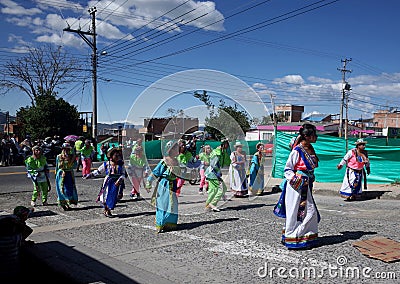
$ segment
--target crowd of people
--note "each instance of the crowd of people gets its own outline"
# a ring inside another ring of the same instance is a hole
[[[262,195],[264,191],[264,143],[258,143],[252,156],[248,157],[241,142],[237,141],[233,144],[232,151],[229,151],[229,141],[223,139],[215,150],[209,145],[204,145],[197,151],[197,144],[182,140],[167,142],[162,149],[163,157],[153,170],[148,164],[141,139],[130,143],[131,151],[128,164],[124,163],[122,147],[112,147],[104,154],[107,158],[96,170],[91,170],[93,157],[95,153],[90,140],[84,140],[82,136],[78,141],[65,141],[61,147],[61,153],[56,156],[55,185],[58,205],[66,211],[70,210],[72,205],[78,205],[78,195],[75,182],[74,169],[78,172],[81,164],[83,178],[88,179],[99,176],[105,176],[96,201],[102,206],[104,216],[109,218],[114,217],[112,211],[123,197],[129,179],[131,186],[128,190],[131,199],[142,200],[141,187],[150,193],[152,190],[151,202],[156,208],[155,224],[158,233],[173,230],[178,224],[178,214],[179,196],[187,178],[186,172],[188,168],[199,168],[200,182],[198,193],[208,195],[204,204],[205,211],[220,212],[218,204],[221,199],[225,199],[228,188],[233,193],[233,197],[240,198],[256,195]],[[282,192],[278,202],[274,208],[274,214],[285,219],[281,242],[290,249],[307,249],[316,245],[318,234],[318,224],[321,218],[312,194],[313,184],[315,180],[314,169],[318,167],[319,160],[312,144],[318,140],[315,125],[305,124],[300,128],[298,136],[290,143],[291,150],[284,169],[284,178],[281,186]],[[358,138],[353,149],[349,150],[337,166],[339,170],[346,164],[346,171],[340,193],[348,202],[357,199],[362,191],[362,185],[366,186],[366,175],[370,173],[368,154],[365,149],[366,141]],[[31,206],[36,206],[39,198],[45,207],[52,184],[49,180],[49,169],[46,159],[43,155],[41,145],[32,146],[32,154],[25,158],[25,164],[33,185]],[[227,177],[223,178],[223,167],[229,168]]]
[[[58,153],[60,153],[62,141],[59,136],[49,137],[32,141],[28,135],[23,141],[19,142],[15,134],[10,135],[8,134],[4,134],[0,144],[0,166],[4,166],[23,165],[26,158],[33,154],[33,146],[40,146],[48,162],[55,162],[55,158]]]

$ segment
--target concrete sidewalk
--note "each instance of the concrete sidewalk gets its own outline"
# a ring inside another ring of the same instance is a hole
[[[147,250],[141,250],[140,242],[154,241],[148,239],[147,232],[142,233],[143,238],[137,242],[138,245],[132,248],[119,248],[118,244],[122,239],[126,240],[130,238],[129,232],[123,230],[118,226],[122,222],[136,230],[153,230],[152,226],[140,224],[139,218],[147,218],[145,224],[149,224],[154,215],[154,210],[145,203],[137,203],[142,209],[136,213],[122,213],[116,218],[104,218],[101,213],[93,218],[75,218],[68,222],[50,224],[34,227],[34,233],[28,238],[34,240],[35,244],[24,249],[23,256],[41,266],[31,278],[44,283],[99,283],[178,283],[171,280],[134,265],[135,262],[151,263],[151,257],[147,255]],[[363,198],[368,199],[376,198],[400,200],[400,185],[369,185],[368,190],[364,191]],[[185,214],[197,207],[202,210],[204,202],[204,197],[199,197],[196,191],[196,195],[180,197],[180,213]],[[341,184],[337,183],[315,183],[314,194],[339,196],[338,191]],[[105,229],[110,239],[98,244],[105,247],[97,249],[81,240],[83,235],[100,234]],[[276,194],[276,201],[280,195],[276,187],[281,183],[281,179],[271,178],[266,178],[266,195]],[[46,279],[45,272],[41,272],[45,265],[58,279]],[[254,199],[254,206],[265,206],[266,199]],[[184,235],[185,227],[176,233]],[[194,283],[196,279],[188,279],[186,283]],[[76,209],[89,211],[90,207]],[[166,259],[165,267],[160,269],[168,268],[168,259]],[[214,223],[217,215],[211,215]],[[166,236],[164,236],[157,236],[159,241]],[[67,215],[71,212],[65,213],[63,212],[59,215]],[[163,245],[155,243],[154,247]],[[195,192],[198,187],[192,186]]]

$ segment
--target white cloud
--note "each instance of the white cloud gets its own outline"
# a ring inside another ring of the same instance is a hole
[[[313,115],[315,115],[322,114],[320,112],[316,111],[311,111],[313,112],[305,113],[303,114],[303,118],[306,117]]]
[[[304,80],[301,75],[288,75],[281,78],[278,78],[274,80],[274,83],[279,84],[285,83],[290,84],[295,84],[299,85],[304,84]]]
[[[261,89],[267,89],[268,87],[263,83],[257,83],[259,82],[255,83],[251,86],[254,88]]]
[[[332,80],[330,79],[313,76],[311,76],[307,78],[307,80],[313,83],[328,84],[332,83]]]
[[[127,35],[124,33],[120,31],[120,29],[113,25],[106,22],[100,21],[98,25],[98,27],[96,31],[97,34],[102,36],[108,39],[117,39],[124,38],[124,40],[131,40],[135,38],[133,36],[129,34]]]
[[[24,8],[23,6],[19,5],[15,2],[10,0],[0,0],[0,4],[1,4],[6,7],[0,9],[1,13],[12,15],[24,16],[29,15],[29,16],[42,13],[41,9],[35,8]]]
[[[21,18],[15,17],[10,17],[12,18],[7,18],[6,21],[11,23],[17,26],[24,27],[30,27],[32,22],[32,18],[30,17]]]
[[[28,43],[29,42],[24,41],[22,37],[17,35],[11,34],[9,34],[8,38],[8,42],[12,42],[16,43],[20,45],[26,45],[27,47]]]
[[[150,40],[160,35],[148,31],[152,29],[162,30],[164,32],[181,32],[184,24],[196,27],[202,27],[206,30],[223,31],[224,16],[216,8],[215,2],[209,1],[190,1],[185,3],[180,0],[113,0],[89,1],[87,7],[70,0],[60,0],[52,2],[45,0],[31,0],[29,9],[11,0],[0,0],[0,4],[4,6],[1,10],[2,14],[12,15],[5,20],[17,26],[25,28],[36,36],[36,41],[74,46],[79,39],[76,34],[67,37],[63,31],[69,24],[71,29],[89,31],[91,20],[87,8],[96,6],[96,31],[99,36],[98,40],[106,39],[111,40],[121,39],[125,41],[135,39],[131,33],[144,26],[147,27],[136,34],[142,33],[141,39]],[[43,14],[47,12],[45,17],[32,17],[32,15]],[[67,11],[67,17],[64,17],[63,11]],[[219,21],[211,26],[204,26]],[[72,39],[73,45],[68,41]],[[26,35],[26,40],[30,37]]]
[[[71,2],[73,1],[63,0],[58,0],[55,2],[51,2],[47,0],[32,0],[35,1],[37,3],[38,7],[43,8],[41,9],[45,10],[49,8],[56,8],[62,10],[71,10],[77,12],[81,12],[85,9],[79,3]]]
[[[57,44],[61,44],[62,42],[62,40],[60,36],[55,34],[51,34],[53,35],[45,35],[39,36],[35,39],[39,42],[52,43]]]
[[[112,24],[126,27],[130,29],[136,28],[140,28],[144,26],[151,29],[159,29],[169,31],[180,31],[180,25],[187,25],[214,31],[223,31],[224,16],[216,9],[215,3],[211,1],[199,2],[201,1],[190,1],[181,6],[182,0],[172,0],[168,1],[162,0],[130,0],[126,1],[122,0],[118,0],[110,2],[109,0],[91,1],[88,4],[89,7],[96,6],[99,19],[107,20]]]

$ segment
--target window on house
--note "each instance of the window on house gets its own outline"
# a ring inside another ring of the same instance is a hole
[[[270,141],[272,138],[273,134],[271,133],[263,133],[263,140],[265,140]]]
[[[285,111],[284,114],[284,119],[285,121],[289,121],[289,120],[291,116],[291,111]]]

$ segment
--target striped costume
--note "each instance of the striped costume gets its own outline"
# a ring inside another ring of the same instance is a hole
[[[284,175],[286,178],[282,184],[282,193],[278,203],[274,210],[275,215],[286,218],[286,223],[282,235],[282,242],[287,248],[298,249],[311,247],[315,245],[318,235],[318,223],[320,218],[312,193],[313,183],[315,179],[314,174],[314,169],[318,166],[317,157],[307,153],[301,145],[297,145],[291,152],[286,163]]]

